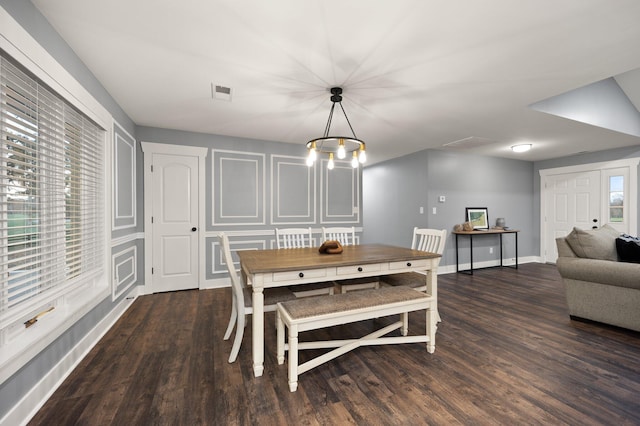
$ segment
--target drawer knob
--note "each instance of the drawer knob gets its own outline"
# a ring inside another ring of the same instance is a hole
[[[411,267],[412,266],[411,262],[407,262],[407,267]]]
[[[362,272],[363,271],[362,267],[359,267],[357,268],[358,272]]]
[[[300,278],[303,278],[304,277],[304,273],[302,272],[300,272],[299,275]]]

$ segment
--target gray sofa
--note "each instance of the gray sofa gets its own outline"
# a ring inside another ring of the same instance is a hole
[[[621,262],[617,260],[616,239],[620,234],[610,226],[606,225],[599,229],[586,231],[575,228],[569,235],[556,239],[558,254],[556,265],[563,279],[570,317],[582,318],[634,330],[640,331],[640,263]]]

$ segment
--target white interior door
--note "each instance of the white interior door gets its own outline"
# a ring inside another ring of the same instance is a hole
[[[544,254],[546,262],[555,262],[557,258],[557,249],[555,241],[557,237],[566,236],[575,227],[583,229],[588,229],[601,226],[601,172],[597,170],[583,172],[562,174],[546,176],[544,183],[546,211],[544,213],[546,227],[545,236],[546,245]]]
[[[155,153],[153,157],[153,205],[152,216],[153,238],[153,260],[152,283],[153,292],[159,292],[198,288],[199,251],[198,212],[198,158],[193,156],[180,156]]]

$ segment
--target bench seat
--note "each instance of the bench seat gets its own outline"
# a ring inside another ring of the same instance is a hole
[[[329,296],[310,297],[278,303],[277,308],[277,356],[279,364],[284,364],[286,349],[289,353],[288,366],[289,385],[291,393],[297,390],[298,375],[324,363],[360,346],[390,344],[425,342],[429,353],[433,353],[435,349],[436,313],[435,298],[430,295],[408,287],[386,287],[378,289],[372,289]],[[400,321],[394,323],[358,339],[303,342],[298,342],[298,334],[301,332],[396,314],[400,314]],[[425,334],[408,336],[408,312],[426,310],[426,325]],[[337,348],[331,351],[298,365],[298,350],[319,348]],[[402,336],[381,337],[400,328]],[[288,330],[288,344],[285,343],[285,326]]]

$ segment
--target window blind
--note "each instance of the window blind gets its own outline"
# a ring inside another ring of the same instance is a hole
[[[3,54],[0,58],[0,258],[0,329],[45,306],[55,304],[57,299],[103,273],[104,211],[103,181],[104,171],[103,157],[104,131],[58,95],[20,69]]]

